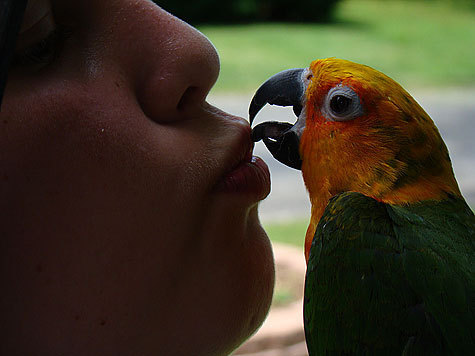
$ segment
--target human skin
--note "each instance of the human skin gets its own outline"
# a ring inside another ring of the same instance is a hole
[[[268,239],[258,220],[257,205],[270,191],[268,170],[261,161],[249,162],[250,130],[247,122],[206,104],[206,96],[218,76],[219,62],[215,49],[203,35],[147,0],[70,0],[66,1],[32,0],[29,5],[17,46],[18,51],[41,39],[58,23],[67,25],[69,33],[57,57],[46,64],[36,65],[15,64],[10,71],[0,114],[0,234],[1,238],[0,355],[226,355],[245,340],[262,322],[269,308],[274,282],[273,257]]]

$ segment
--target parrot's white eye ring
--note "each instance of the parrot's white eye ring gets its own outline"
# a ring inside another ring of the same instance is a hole
[[[354,90],[346,86],[338,85],[329,90],[325,98],[321,112],[329,121],[346,121],[354,119],[362,115],[363,113],[363,109],[359,97]]]

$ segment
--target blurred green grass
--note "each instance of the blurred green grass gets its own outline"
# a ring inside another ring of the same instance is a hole
[[[283,243],[293,245],[303,250],[304,240],[308,224],[308,220],[302,219],[295,220],[282,222],[275,221],[265,222],[264,221],[263,226],[272,242]]]
[[[252,91],[272,74],[287,68],[308,66],[311,61],[317,58],[336,57],[343,58],[369,65],[389,75],[406,87],[461,86],[475,85],[475,12],[471,8],[438,1],[394,1],[345,0],[339,4],[336,14],[336,22],[331,24],[296,24],[272,23],[220,26],[204,26],[199,28],[216,46],[221,58],[221,74],[213,91],[217,93],[228,92],[245,92]]]

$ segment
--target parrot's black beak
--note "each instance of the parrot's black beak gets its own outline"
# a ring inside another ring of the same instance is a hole
[[[256,126],[252,131],[252,138],[254,142],[256,142],[262,139],[264,143],[274,157],[275,158],[282,163],[292,168],[300,170],[302,163],[299,153],[299,138],[295,132],[291,131],[293,125],[286,123],[271,121],[273,122],[265,122]]]
[[[291,69],[278,73],[267,80],[256,92],[251,102],[249,109],[249,116],[251,125],[258,112],[268,103],[272,105],[287,106],[293,106],[294,113],[299,116],[302,110],[302,101],[305,91],[303,78],[304,69]],[[300,139],[292,124],[272,121],[273,122],[265,122],[256,126],[252,131],[252,138],[254,142],[262,140],[273,156],[282,163],[290,167],[300,170],[302,163],[299,152],[299,147]]]

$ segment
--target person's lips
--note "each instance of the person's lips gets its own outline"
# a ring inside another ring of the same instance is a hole
[[[264,161],[259,157],[252,155],[254,144],[251,139],[250,135],[251,131],[249,126],[241,126],[239,138],[236,140],[234,149],[232,151],[232,156],[230,167],[222,178],[218,184],[219,191],[229,193],[235,193],[250,197],[255,201],[259,201],[265,198],[270,192],[270,173],[268,167]]]

